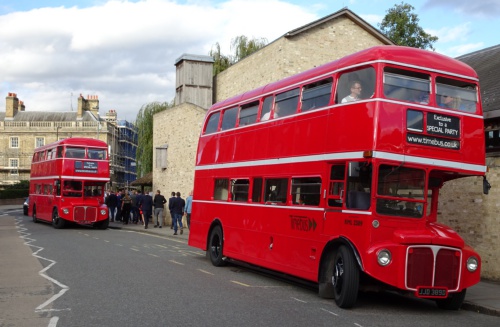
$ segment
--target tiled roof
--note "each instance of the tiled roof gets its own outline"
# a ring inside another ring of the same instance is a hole
[[[483,112],[487,112],[496,110],[500,110],[500,84],[497,77],[500,76],[500,45],[490,47],[455,58],[472,67],[478,74],[480,83],[483,108]]]
[[[14,116],[13,121],[41,121],[62,122],[77,121],[77,112],[54,112],[32,111],[20,111]],[[83,115],[82,121],[96,121],[92,113],[86,111]],[[5,120],[5,112],[0,112],[0,120]]]

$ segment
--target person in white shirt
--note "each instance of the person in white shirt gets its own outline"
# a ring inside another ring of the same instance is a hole
[[[265,121],[270,119],[271,117],[271,113],[274,112],[273,117],[274,118],[278,118],[279,109],[280,109],[278,104],[276,103],[273,109],[266,113],[262,116],[261,121]]]
[[[345,97],[341,100],[341,103],[344,103],[356,101],[360,100],[360,95],[362,90],[361,83],[358,81],[355,81],[351,82],[351,88],[350,86],[351,94]]]

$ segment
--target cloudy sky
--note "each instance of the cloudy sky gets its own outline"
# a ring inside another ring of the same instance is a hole
[[[221,45],[223,53],[230,54],[229,41],[237,35],[266,39],[271,42],[291,30],[347,7],[375,27],[381,22],[387,10],[402,1],[373,0],[134,0],[1,0],[0,5],[0,98],[4,98],[10,92],[14,92],[25,103],[27,111],[76,111],[78,95],[98,95],[100,102],[100,112],[102,116],[110,109],[117,110],[119,119],[134,121],[138,111],[145,103],[171,101],[175,94],[175,59],[185,53],[206,55],[217,41]],[[415,0],[407,1],[414,6],[422,27],[428,32],[440,38],[434,46],[436,51],[454,57],[499,44],[500,12],[500,0]],[[5,100],[0,100],[0,111],[5,111]]]

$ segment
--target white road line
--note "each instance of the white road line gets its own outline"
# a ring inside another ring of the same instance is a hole
[[[335,313],[325,309],[322,308],[320,309],[326,312],[335,316],[339,316],[339,315]]]
[[[197,270],[206,274],[213,275],[215,274],[212,273],[201,269],[197,269]]]
[[[57,324],[59,317],[52,317],[49,322],[49,323],[48,327],[56,327],[57,325]]]
[[[298,299],[294,297],[291,298],[299,302],[306,303],[308,303],[306,301]]]
[[[67,310],[71,310],[70,308],[58,309],[45,309],[48,305],[52,303],[60,297],[69,290],[69,287],[65,285],[57,280],[47,275],[46,273],[51,267],[57,263],[56,261],[37,255],[45,248],[30,244],[36,241],[36,239],[30,238],[27,236],[31,235],[24,226],[21,219],[16,218],[16,226],[20,235],[19,237],[25,240],[25,244],[29,246],[38,249],[31,254],[36,258],[50,262],[48,266],[43,269],[39,271],[39,275],[59,286],[62,289],[56,294],[55,294],[49,299],[35,308],[35,312],[51,312]],[[57,325],[58,317],[52,317],[57,319],[51,319],[49,325],[50,327],[54,327]]]
[[[169,260],[170,262],[180,265],[184,265],[184,263],[178,262],[174,260]]]

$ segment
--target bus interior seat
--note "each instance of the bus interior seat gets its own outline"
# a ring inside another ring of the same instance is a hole
[[[363,192],[357,191],[349,191],[348,193],[347,202],[347,206],[348,208],[365,210],[369,209],[370,205],[370,193]]]

